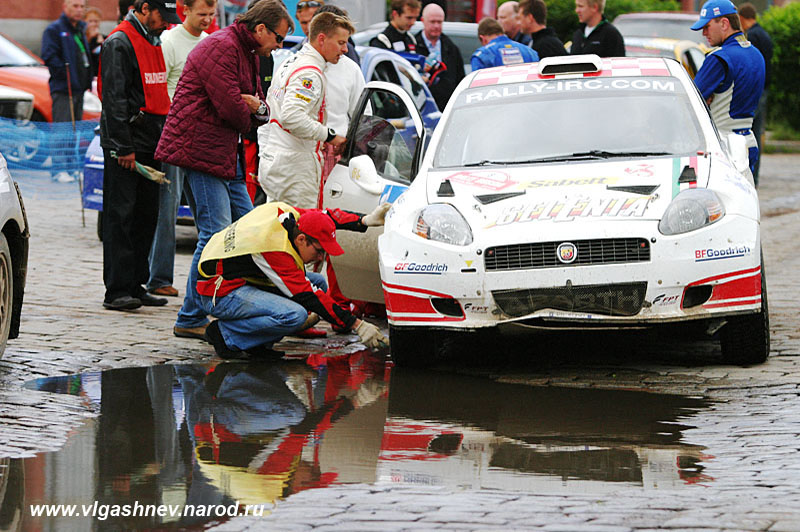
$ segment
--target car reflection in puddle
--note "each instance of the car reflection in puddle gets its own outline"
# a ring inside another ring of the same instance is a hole
[[[265,364],[226,363],[133,368],[31,381],[27,388],[84,396],[88,405],[100,414],[75,431],[62,450],[0,464],[0,486],[5,486],[0,515],[21,515],[20,529],[61,529],[61,525],[124,529],[190,525],[223,520],[235,514],[268,512],[273,502],[304,490],[346,483],[433,485],[457,489],[497,489],[552,493],[609,491],[627,485],[646,489],[670,488],[713,481],[703,473],[703,448],[682,442],[682,431],[690,426],[680,422],[710,404],[701,398],[640,392],[537,387],[500,383],[487,379],[391,368],[367,351],[341,356],[313,355],[304,360]],[[96,501],[106,516],[64,517],[31,516],[30,504],[73,504],[90,506]],[[162,516],[147,507],[165,504]],[[24,487],[11,476],[25,473]],[[5,512],[16,507],[24,512]]]

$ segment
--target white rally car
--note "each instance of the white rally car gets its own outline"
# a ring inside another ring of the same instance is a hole
[[[600,58],[594,55],[548,58],[539,63],[482,70],[469,75],[458,87],[430,140],[411,101],[399,90],[384,84],[369,83],[350,133],[349,150],[325,187],[325,205],[365,212],[378,201],[395,201],[379,241],[379,269],[390,326],[393,358],[400,364],[425,362],[432,355],[427,335],[442,329],[467,331],[515,322],[545,326],[636,328],[705,319],[706,331],[719,334],[724,360],[733,363],[762,363],[769,354],[768,310],[760,244],[760,212],[743,137],[734,134],[721,139],[693,82],[678,62],[661,58]],[[344,243],[350,252],[334,263],[345,295],[376,301],[374,262],[368,259],[369,239]]]

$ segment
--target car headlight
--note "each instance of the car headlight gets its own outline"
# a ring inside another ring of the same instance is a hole
[[[33,100],[21,100],[16,103],[16,107],[15,112],[17,120],[27,120],[31,117],[33,109]]]
[[[88,112],[99,113],[102,111],[102,102],[91,90],[87,90],[84,94],[84,99],[83,110]],[[80,117],[76,117],[76,119],[80,119]]]
[[[714,223],[724,217],[725,211],[723,204],[713,191],[706,189],[687,189],[676,196],[667,208],[659,224],[659,231],[665,235],[672,235],[690,232]]]
[[[469,245],[473,240],[471,229],[468,223],[454,206],[447,204],[433,204],[424,208],[419,215],[414,232],[423,238],[444,243],[461,246]]]

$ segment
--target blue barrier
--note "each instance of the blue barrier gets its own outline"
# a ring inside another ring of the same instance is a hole
[[[98,126],[98,121],[79,121],[75,123],[75,130],[70,122],[57,123],[22,121],[0,118],[0,151],[6,159],[9,168],[29,170],[43,170],[55,174],[59,172],[79,172],[83,169],[86,150],[95,135],[93,130]]]

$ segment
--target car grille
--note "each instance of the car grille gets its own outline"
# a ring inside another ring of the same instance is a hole
[[[642,307],[647,287],[647,281],[615,284],[572,286],[549,288],[492,291],[492,296],[497,304],[504,313],[512,317],[523,316],[544,309],[597,314],[611,316],[630,316],[638,314]]]
[[[560,261],[557,252],[558,247],[563,241],[518,244],[486,248],[484,261],[486,271],[497,271],[561,267],[642,262],[651,260],[649,242],[643,238],[614,238],[571,241],[577,249],[575,261],[567,264]]]

